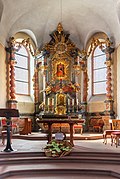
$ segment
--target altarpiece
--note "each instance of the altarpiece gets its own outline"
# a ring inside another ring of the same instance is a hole
[[[35,95],[37,96],[36,111],[37,114],[44,116],[56,117],[56,116],[61,118],[63,116],[67,117],[69,115],[74,116],[78,115],[81,111],[81,94],[82,82],[81,73],[82,67],[80,64],[80,59],[79,54],[80,50],[76,46],[69,38],[70,34],[68,32],[64,31],[61,23],[59,23],[56,30],[51,33],[50,35],[51,39],[49,43],[45,44],[46,45],[42,48],[41,53],[43,54],[43,58],[38,59],[36,66],[36,75],[37,75],[35,87],[37,86],[37,90],[35,90]]]

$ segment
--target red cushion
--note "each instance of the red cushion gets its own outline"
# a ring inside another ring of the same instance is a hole
[[[2,122],[2,126],[6,125],[6,119],[2,119],[1,122]]]
[[[82,125],[74,125],[74,128],[82,128]]]

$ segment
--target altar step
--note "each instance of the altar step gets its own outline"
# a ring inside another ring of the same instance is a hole
[[[116,178],[120,178],[120,171],[119,167],[120,163],[120,153],[114,153],[92,152],[74,152],[74,148],[72,153],[68,156],[57,158],[45,157],[44,152],[22,152],[0,153],[0,179],[8,179],[6,178],[13,179],[28,179],[26,178],[33,179],[37,179],[35,178],[44,179],[61,179],[59,178],[70,179],[74,178],[76,179],[80,178],[84,179],[91,178],[91,179],[98,178],[96,179],[103,178],[105,179],[110,178],[108,179]]]
[[[38,132],[39,133],[32,132],[32,133],[28,135],[24,135],[14,134],[13,137],[15,139],[19,139],[34,140],[47,140],[47,134]],[[83,133],[82,135],[80,134],[74,134],[74,140],[94,140],[101,139],[103,138],[103,134],[101,133]],[[68,140],[70,139],[69,134],[66,134],[66,139]],[[54,139],[54,135],[53,133],[53,137]]]

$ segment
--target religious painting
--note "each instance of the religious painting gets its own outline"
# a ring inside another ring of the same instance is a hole
[[[57,74],[56,72],[57,77],[64,77],[65,75],[65,73],[64,64],[60,63],[58,64],[57,65]]]
[[[52,61],[52,80],[61,80],[59,79],[65,80],[69,80],[70,74],[70,72],[69,67],[70,63],[68,59],[69,58],[54,58]]]

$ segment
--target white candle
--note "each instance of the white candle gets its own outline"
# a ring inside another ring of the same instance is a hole
[[[77,56],[77,62],[79,66],[79,56]]]
[[[54,99],[52,97],[52,105],[54,105]]]
[[[78,99],[76,99],[76,102],[78,106]]]
[[[48,97],[48,106],[50,103],[50,99]]]
[[[70,105],[70,99],[68,99],[68,105]]]
[[[74,99],[72,99],[72,105],[74,105]]]

